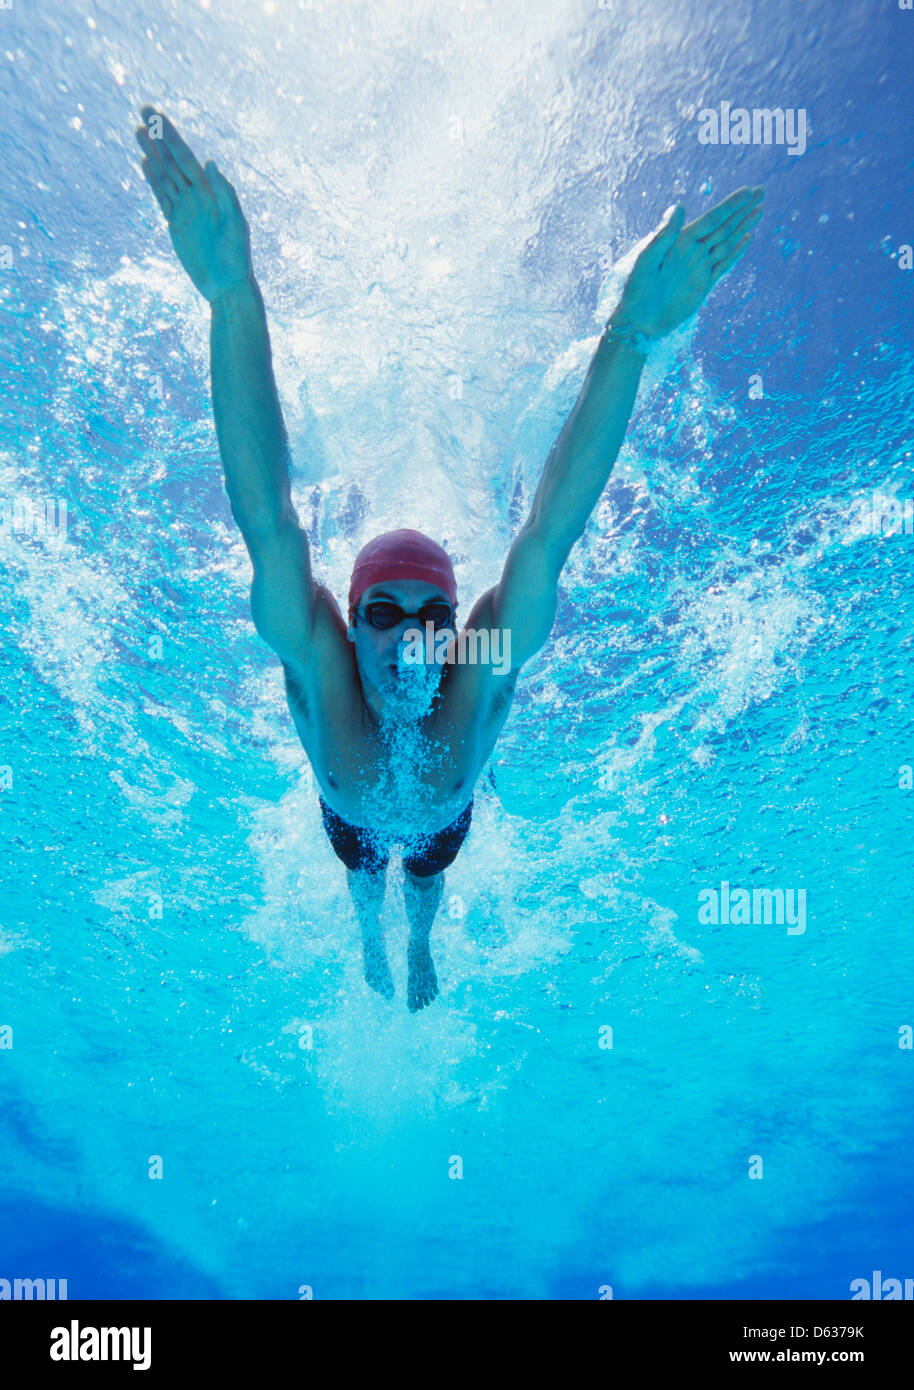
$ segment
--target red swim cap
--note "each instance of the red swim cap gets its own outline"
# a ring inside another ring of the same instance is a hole
[[[367,543],[358,553],[353,570],[349,593],[349,606],[356,606],[366,589],[385,580],[423,580],[444,590],[455,607],[457,600],[456,582],[450,557],[442,547],[420,532],[405,527],[378,536]]]

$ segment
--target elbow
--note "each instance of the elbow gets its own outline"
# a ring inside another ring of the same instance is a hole
[[[261,540],[277,534],[291,521],[297,524],[297,517],[290,503],[283,503],[278,500],[274,503],[267,503],[261,500],[253,501],[229,496],[232,517],[246,541]]]
[[[569,529],[566,534],[556,523],[554,517],[550,524],[546,523],[535,507],[521,533],[525,535],[527,547],[531,552],[535,551],[540,567],[556,583],[572,549],[582,533]]]

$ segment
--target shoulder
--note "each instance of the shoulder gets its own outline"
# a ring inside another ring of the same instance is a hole
[[[314,616],[315,637],[322,637],[326,640],[339,637],[346,641],[347,625],[338,601],[332,591],[323,584],[316,584],[315,589]]]
[[[494,619],[494,598],[496,590],[492,587],[480,596],[471,608],[470,613],[464,626],[464,630],[472,628],[477,629],[485,627],[491,627]]]
[[[288,697],[305,714],[317,689],[333,697],[352,689],[355,669],[353,648],[347,637],[347,628],[337,599],[325,585],[316,585],[311,636],[306,653],[282,658],[282,666]]]
[[[457,630],[453,653],[453,667],[449,665],[445,700],[455,710],[461,710],[464,718],[472,717],[485,725],[505,718],[512,703],[521,669],[512,665],[510,646],[504,639],[505,635],[495,628],[493,599],[495,590],[491,588],[474,603],[466,623]]]

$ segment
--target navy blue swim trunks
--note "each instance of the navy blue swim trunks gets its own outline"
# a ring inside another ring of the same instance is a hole
[[[324,826],[336,856],[351,870],[365,869],[370,872],[378,872],[387,866],[389,855],[383,843],[368,830],[351,825],[336,814],[320,796],[320,803]],[[456,857],[469,829],[473,804],[472,799],[463,812],[451,825],[436,833],[417,840],[409,852],[403,856],[404,866],[416,877],[432,876],[450,865]]]

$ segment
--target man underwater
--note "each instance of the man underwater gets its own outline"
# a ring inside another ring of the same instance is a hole
[[[169,119],[146,106],[137,138],[143,150],[142,170],[163,212],[177,258],[211,309],[211,370],[214,417],[229,503],[253,564],[251,605],[254,627],[282,662],[290,712],[320,788],[323,822],[334,851],[344,864],[361,928],[365,977],[370,986],[389,999],[395,991],[379,924],[390,842],[403,845],[404,889],[409,925],[407,1003],[413,1013],[429,1004],[439,992],[429,941],[447,866],[453,862],[470,826],[474,786],[508,717],[521,667],[547,642],[555,619],[560,573],[605,487],[626,433],[649,345],[686,322],[744,251],[761,213],[762,189],[738,189],[687,227],[679,205],[640,252],[589,366],[580,394],[545,463],[528,518],[512,542],[499,583],[476,601],[459,638],[454,636],[458,593],[450,558],[433,540],[407,527],[373,539],[356,556],[346,622],[335,597],[313,578],[308,542],[291,500],[288,442],[274,379],[264,303],[252,268],[249,230],[235,190],[211,160],[202,167]],[[467,633],[492,639],[488,661],[460,660],[460,639]],[[447,652],[430,662],[409,660],[409,642],[417,630]]]

